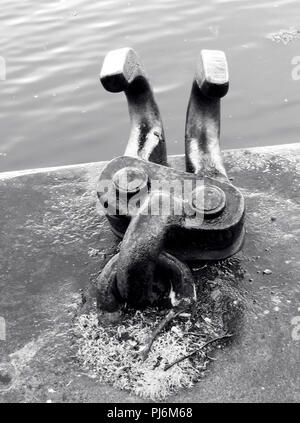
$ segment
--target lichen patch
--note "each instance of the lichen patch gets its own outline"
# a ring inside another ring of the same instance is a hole
[[[141,311],[128,310],[124,312],[121,323],[116,325],[101,324],[102,318],[94,310],[87,314],[83,314],[76,318],[74,332],[77,336],[78,348],[78,356],[84,366],[94,378],[98,378],[99,382],[108,383],[115,387],[129,391],[145,399],[161,400],[183,388],[189,388],[202,379],[208,364],[211,359],[207,354],[218,343],[202,348],[208,340],[224,334],[224,328],[215,322],[211,323],[211,319],[200,321],[196,318],[197,313],[184,313],[176,318],[160,333],[153,343],[147,358],[143,360],[142,352],[145,348],[153,330],[162,319],[166,312],[151,308]],[[190,354],[189,358],[176,362]]]

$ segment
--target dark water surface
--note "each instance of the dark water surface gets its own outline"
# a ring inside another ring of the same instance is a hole
[[[140,55],[153,84],[164,121],[169,154],[182,154],[185,115],[196,59],[201,48],[222,49],[226,52],[229,65],[231,87],[227,96],[223,101],[222,132],[222,148],[232,148],[297,142],[300,138],[300,80],[292,79],[292,59],[300,55],[300,39],[296,31],[300,28],[300,0],[263,1],[253,0],[134,0],[130,1],[116,0],[42,0],[1,0],[1,13],[0,54],[6,63],[6,79],[0,81],[0,171],[106,160],[123,153],[130,128],[124,95],[107,93],[100,85],[98,77],[103,57],[108,50],[128,46],[134,47]],[[276,35],[281,29],[289,32]]]

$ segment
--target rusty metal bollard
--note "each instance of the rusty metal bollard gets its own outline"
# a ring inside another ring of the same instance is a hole
[[[219,141],[220,135],[220,98],[227,93],[229,84],[226,58],[223,52],[203,50],[198,61],[187,112],[185,136],[186,172],[169,167],[167,163],[165,140],[161,117],[149,82],[134,50],[129,48],[109,52],[105,58],[100,77],[103,87],[112,92],[124,91],[127,98],[131,123],[131,131],[125,155],[114,159],[108,163],[102,172],[98,183],[97,194],[112,229],[122,240],[119,252],[105,266],[98,279],[97,305],[99,309],[109,312],[117,312],[125,303],[138,308],[154,303],[163,296],[171,292],[177,301],[195,301],[195,288],[191,271],[185,262],[193,260],[212,260],[223,259],[234,254],[241,248],[244,237],[244,199],[239,190],[230,183],[223,164]]]

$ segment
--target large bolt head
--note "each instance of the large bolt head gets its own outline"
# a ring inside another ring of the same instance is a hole
[[[115,186],[118,191],[132,195],[140,191],[147,186],[148,182],[148,175],[141,169],[133,167],[126,167],[119,170],[114,174],[113,178],[113,182]]]
[[[225,193],[221,189],[216,186],[206,184],[195,189],[193,193],[192,200],[192,206],[199,212],[204,214],[204,218],[212,218],[218,216],[224,210],[226,203],[226,198]]]

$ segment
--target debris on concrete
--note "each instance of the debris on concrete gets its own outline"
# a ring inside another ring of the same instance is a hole
[[[277,32],[268,34],[267,38],[278,44],[282,42],[285,46],[286,45],[295,40],[300,38],[300,30],[297,29],[292,27],[293,28],[286,29],[282,29]]]
[[[182,316],[180,314],[156,337],[146,358],[143,355],[143,351],[155,326],[160,322],[167,311],[151,308],[143,311],[125,310],[119,324],[113,325],[108,325],[102,322],[101,315],[97,315],[96,309],[88,314],[82,314],[76,319],[74,331],[78,344],[78,356],[83,364],[99,382],[108,383],[115,387],[130,391],[143,398],[154,400],[161,400],[183,388],[189,388],[202,378],[210,360],[205,353],[216,347],[219,339],[224,338],[224,327],[208,317],[204,318],[201,325],[196,312]],[[206,324],[206,319],[210,324]]]

